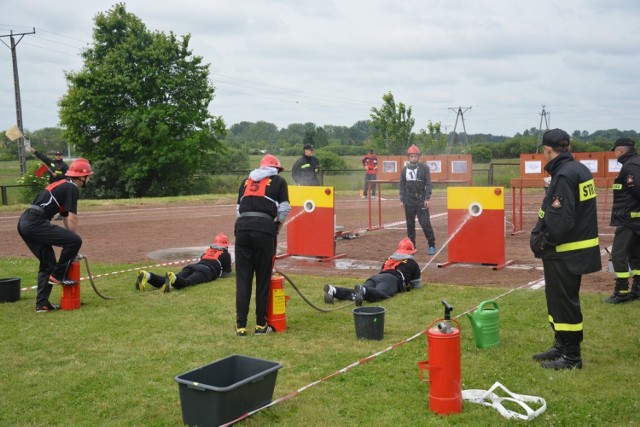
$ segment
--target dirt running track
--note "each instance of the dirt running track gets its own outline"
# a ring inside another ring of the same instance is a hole
[[[125,205],[111,207],[89,208],[79,208],[79,233],[83,239],[82,253],[93,262],[158,262],[153,252],[171,248],[171,260],[196,258],[220,230],[228,234],[233,245],[233,226],[235,218],[235,201],[222,199],[212,203]],[[524,202],[524,232],[512,235],[512,219],[511,194],[508,190],[505,198],[506,240],[505,260],[513,260],[513,264],[501,270],[493,270],[492,266],[454,264],[443,269],[437,266],[447,261],[447,249],[445,244],[448,238],[446,191],[435,191],[430,210],[437,241],[437,253],[435,257],[426,255],[426,242],[418,225],[418,234],[416,259],[423,270],[423,278],[426,283],[444,283],[514,288],[542,279],[542,262],[533,258],[529,248],[529,231],[533,228],[543,191],[527,193]],[[336,243],[336,253],[347,255],[334,261],[320,262],[316,259],[293,257],[278,260],[276,266],[288,274],[307,274],[323,276],[330,282],[332,276],[365,278],[377,272],[381,264],[406,234],[405,224],[401,224],[367,232],[369,221],[367,201],[356,197],[342,197],[338,195],[336,199],[336,224],[348,231],[360,231],[360,237],[350,240],[339,238]],[[583,277],[583,291],[612,292],[613,276],[606,271],[608,257],[604,250],[604,246],[611,247],[614,229],[608,225],[609,208],[602,205],[605,201],[599,200],[600,238],[604,271]],[[0,212],[0,257],[34,257],[17,234],[16,224],[21,211]],[[397,194],[383,194],[381,224],[397,223],[404,221],[404,213],[400,208]],[[286,253],[286,226],[279,239],[279,253]],[[468,242],[470,250],[483,251],[483,242]],[[377,204],[375,200],[373,225],[378,225]]]

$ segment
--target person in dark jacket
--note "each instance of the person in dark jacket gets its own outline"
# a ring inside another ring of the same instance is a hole
[[[628,138],[619,138],[615,142],[612,150],[622,167],[614,182],[613,191],[613,202],[610,225],[616,227],[611,254],[611,259],[616,279],[613,294],[603,302],[615,304],[627,302],[640,299],[640,157],[635,148],[635,142]],[[629,277],[633,277],[633,283],[629,292]]]
[[[355,301],[356,306],[361,306],[364,301],[375,302],[393,297],[396,293],[403,292],[422,287],[420,269],[413,255],[416,250],[410,238],[405,238],[399,242],[397,250],[385,261],[379,273],[369,278],[361,285],[356,285],[354,289],[338,287],[328,284],[324,285],[324,302],[333,305],[334,299]]]
[[[320,170],[319,160],[314,155],[315,148],[310,144],[305,144],[303,150],[303,156],[298,159],[294,164],[292,168],[292,176],[293,180],[297,185],[310,186],[321,186],[319,174]]]
[[[41,153],[32,148],[31,147],[31,152],[46,165],[48,169],[49,183],[53,183],[54,182],[65,178],[65,175],[69,167],[63,159],[63,153],[60,151],[56,151],[54,154],[54,158],[53,160]]]
[[[238,193],[235,229],[236,287],[236,336],[247,336],[247,321],[254,277],[256,282],[255,311],[256,318],[255,335],[267,334],[276,331],[273,327],[267,324],[267,312],[271,277],[276,253],[277,236],[291,209],[288,194],[288,186],[286,180],[279,175],[284,170],[276,156],[266,154],[261,161],[259,168],[253,170],[246,181],[241,184]]]
[[[530,241],[531,249],[536,258],[541,258],[543,263],[548,318],[555,337],[554,345],[546,352],[535,354],[532,359],[541,362],[542,368],[561,369],[582,368],[581,345],[583,338],[583,318],[580,305],[579,293],[582,275],[601,270],[601,263],[598,233],[595,184],[591,173],[587,167],[573,158],[569,151],[570,137],[566,132],[560,129],[553,129],[544,133],[542,142],[545,157],[548,162],[544,168],[552,177],[538,214],[538,220],[531,234]]]
[[[219,277],[223,278],[230,276],[232,271],[231,264],[231,257],[228,251],[229,241],[227,237],[224,233],[219,233],[215,238],[213,243],[201,257],[197,263],[187,265],[179,273],[168,272],[163,276],[142,270],[138,274],[136,282],[136,289],[144,291],[147,284],[160,289],[166,293],[170,292],[172,286],[176,289],[181,289],[187,287],[209,282],[214,281]]]
[[[417,217],[428,243],[428,255],[435,255],[435,235],[430,220],[429,205],[432,192],[431,177],[429,168],[423,163],[419,161],[420,151],[418,147],[413,144],[407,151],[409,162],[401,171],[399,184],[400,202],[401,207],[404,208],[406,220],[407,234],[417,248],[416,239],[415,218]]]
[[[82,244],[82,239],[77,233],[78,225],[77,212],[79,196],[79,188],[85,187],[89,176],[93,174],[89,161],[81,158],[74,161],[66,173],[66,178],[49,184],[34,200],[31,205],[20,217],[17,228],[18,232],[26,244],[39,261],[38,283],[35,309],[38,314],[59,309],[59,306],[51,304],[49,300],[53,285],[76,285],[77,282],[68,278],[67,273],[69,267],[78,254]],[[56,212],[63,216],[64,228],[50,223]],[[53,246],[63,247],[57,261]]]

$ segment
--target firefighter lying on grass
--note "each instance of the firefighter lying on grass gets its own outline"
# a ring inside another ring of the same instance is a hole
[[[143,291],[146,289],[147,284],[160,289],[165,293],[170,292],[172,285],[175,289],[179,289],[216,280],[219,277],[227,277],[232,273],[231,262],[231,257],[228,251],[229,241],[227,237],[224,233],[219,233],[215,238],[212,245],[201,257],[199,262],[185,266],[179,273],[168,272],[163,276],[145,271],[139,271],[136,283],[136,289]]]
[[[361,306],[363,301],[376,302],[389,298],[400,292],[408,291],[413,288],[422,288],[420,268],[412,255],[417,251],[409,238],[405,238],[399,242],[397,250],[386,260],[381,269],[380,273],[369,278],[361,285],[356,285],[354,289],[337,287],[328,284],[324,285],[324,299],[326,304],[333,304],[334,299],[355,301],[356,306]]]

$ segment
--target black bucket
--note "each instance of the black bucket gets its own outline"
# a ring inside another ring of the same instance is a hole
[[[372,340],[382,340],[384,333],[384,315],[386,311],[384,307],[365,306],[367,307],[358,307],[353,310],[355,325],[356,337]]]
[[[4,278],[0,280],[0,303],[10,302],[14,302],[19,301],[20,297],[21,283],[21,278]]]

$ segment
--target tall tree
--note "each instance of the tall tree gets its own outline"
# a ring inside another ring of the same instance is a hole
[[[139,18],[127,12],[125,3],[118,3],[107,12],[96,15],[93,33],[93,44],[83,52],[84,66],[80,71],[66,73],[68,91],[59,102],[61,122],[69,142],[75,145],[83,156],[95,163],[96,174],[93,185],[104,186],[103,191],[95,191],[95,196],[124,197],[174,195],[188,192],[191,178],[200,172],[210,156],[223,149],[217,138],[225,131],[222,119],[209,114],[208,107],[214,96],[214,90],[209,81],[209,64],[203,64],[201,57],[192,55],[189,45],[190,34],[179,39],[172,33],[150,32]]]
[[[412,113],[411,107],[407,107],[402,103],[396,104],[392,93],[388,92],[383,97],[383,104],[379,109],[372,106],[370,116],[372,120],[370,124],[374,142],[379,152],[384,153],[397,154],[401,154],[410,146],[413,141],[414,136],[412,130],[415,123],[415,119],[411,117]]]

